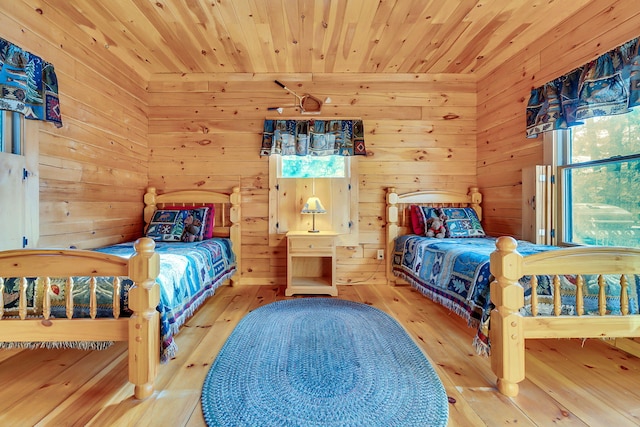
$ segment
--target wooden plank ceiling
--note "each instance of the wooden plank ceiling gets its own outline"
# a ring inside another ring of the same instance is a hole
[[[205,0],[36,0],[38,13],[47,13],[47,7],[72,18],[95,45],[120,58],[144,79],[158,74],[211,73],[474,73],[482,77],[525,46],[595,0]]]

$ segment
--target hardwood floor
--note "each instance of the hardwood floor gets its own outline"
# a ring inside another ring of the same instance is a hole
[[[640,360],[597,340],[529,340],[527,346],[527,378],[521,385],[520,396],[508,399],[496,391],[489,360],[475,354],[471,344],[473,332],[461,319],[408,287],[354,285],[339,287],[339,298],[371,304],[390,314],[400,322],[424,351],[438,372],[450,398],[450,426],[513,425],[528,426],[567,425],[596,426],[640,426]],[[176,359],[160,367],[154,395],[145,401],[132,400],[133,387],[127,382],[127,352],[121,343],[105,351],[55,350],[0,350],[0,425],[23,426],[39,425],[54,426],[204,426],[199,398],[204,379],[215,356],[239,320],[248,312],[262,305],[284,298],[284,287],[272,286],[224,287],[201,308],[176,338],[180,349]]]

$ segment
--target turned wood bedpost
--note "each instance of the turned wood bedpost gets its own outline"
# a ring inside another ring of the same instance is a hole
[[[395,278],[391,270],[392,261],[395,239],[398,235],[398,205],[399,198],[395,187],[391,187],[387,189],[386,201],[387,201],[386,223],[387,231],[386,229],[387,236],[386,241],[387,243],[386,248],[386,271],[387,283],[390,284],[395,283]]]
[[[134,283],[129,292],[129,307],[133,312],[129,320],[129,339],[128,344],[129,358],[128,362],[129,370],[129,381],[135,385],[135,397],[139,399],[147,398],[152,394],[159,361],[160,346],[159,341],[160,332],[159,325],[159,314],[156,308],[160,299],[159,285],[155,281],[159,273],[160,265],[159,255],[154,251],[155,243],[151,238],[140,238],[134,243],[135,253],[129,260],[129,276]]]
[[[481,222],[483,217],[482,213],[482,209],[481,205],[482,201],[482,195],[480,192],[478,187],[469,187],[469,195],[471,200],[470,205],[475,211],[479,219]]]
[[[504,236],[497,239],[496,244],[496,249],[490,256],[490,269],[495,279],[490,286],[491,299],[495,307],[491,312],[490,319],[491,367],[497,378],[497,387],[502,394],[513,397],[518,394],[518,383],[524,379],[525,373],[525,354],[523,322],[519,311],[524,305],[524,290],[518,281],[521,277],[522,267],[522,256],[516,251],[517,245],[516,239]]]
[[[148,225],[151,221],[155,212],[157,207],[156,204],[157,193],[155,187],[148,187],[143,199],[145,206],[143,212],[144,221],[145,225],[145,230]]]
[[[239,187],[234,187],[230,196],[230,219],[231,223],[230,230],[230,238],[233,250],[236,256],[236,273],[232,276],[231,281],[232,286],[240,283],[242,270],[241,269],[241,234],[240,230],[241,214],[241,196]]]

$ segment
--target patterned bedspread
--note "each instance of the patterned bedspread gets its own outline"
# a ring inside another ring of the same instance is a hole
[[[161,346],[161,361],[165,362],[175,356],[177,348],[173,338],[180,328],[195,311],[224,281],[232,276],[236,270],[235,256],[229,239],[216,238],[192,243],[174,242],[156,242],[156,251],[160,257],[160,273],[156,281],[160,287],[160,302],[157,308],[160,314]],[[96,277],[97,317],[112,317],[113,277]],[[73,298],[74,304],[73,317],[90,317],[89,284],[89,277],[74,277]],[[44,289],[43,280],[28,277],[27,298],[28,316],[42,316],[42,304]],[[66,317],[65,307],[66,278],[51,278],[51,317]],[[19,282],[14,278],[9,278],[5,281],[4,302],[5,316],[9,317],[18,315]],[[9,348],[16,346],[31,348],[44,347],[75,347],[97,349],[106,347],[109,343],[66,342],[64,343],[1,343],[0,347]],[[97,251],[127,258],[134,254],[133,242],[94,249]],[[121,316],[128,316],[132,313],[128,309],[128,292],[133,282],[127,278],[121,278]]]
[[[227,239],[216,238],[202,241],[189,243],[177,242],[156,242],[156,251],[160,256],[160,273],[156,281],[161,287],[159,308],[160,316],[161,342],[161,361],[165,362],[176,355],[177,347],[172,337],[203,302],[227,279],[231,277],[236,270],[235,257],[231,247],[231,241]],[[127,257],[133,255],[133,242],[96,249],[96,251]],[[127,278],[123,283],[123,288],[128,289],[132,283]]]
[[[438,239],[414,235],[405,235],[396,238],[391,269],[395,275],[404,279],[426,296],[452,310],[466,320],[470,326],[478,328],[474,343],[479,353],[488,354],[489,350],[488,327],[489,314],[493,307],[490,301],[490,284],[493,279],[490,275],[489,257],[495,249],[495,238],[452,238]],[[538,276],[539,314],[550,314],[552,310],[553,290],[550,276]],[[562,314],[572,314],[575,303],[575,276],[561,276],[561,285]],[[598,285],[596,276],[585,276],[585,312],[589,314],[597,312]],[[620,314],[619,301],[616,297],[616,289],[619,296],[619,277],[607,276],[607,309],[609,313]],[[525,241],[518,241],[518,251],[524,256],[558,248],[553,246],[538,245]],[[640,287],[640,278],[635,277],[635,286],[629,286],[630,313],[638,313],[638,305],[637,294]],[[522,311],[523,316],[531,314],[529,305],[531,290],[529,277],[523,277],[520,282],[525,290],[525,306]]]

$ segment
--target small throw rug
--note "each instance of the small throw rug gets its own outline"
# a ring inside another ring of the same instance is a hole
[[[445,426],[448,420],[448,399],[441,381],[425,356],[397,321],[382,311],[364,304],[337,299],[313,297],[279,301],[260,307],[245,316],[230,335],[213,364],[205,380],[201,398],[204,417],[208,426],[302,426],[306,427],[371,426]]]

